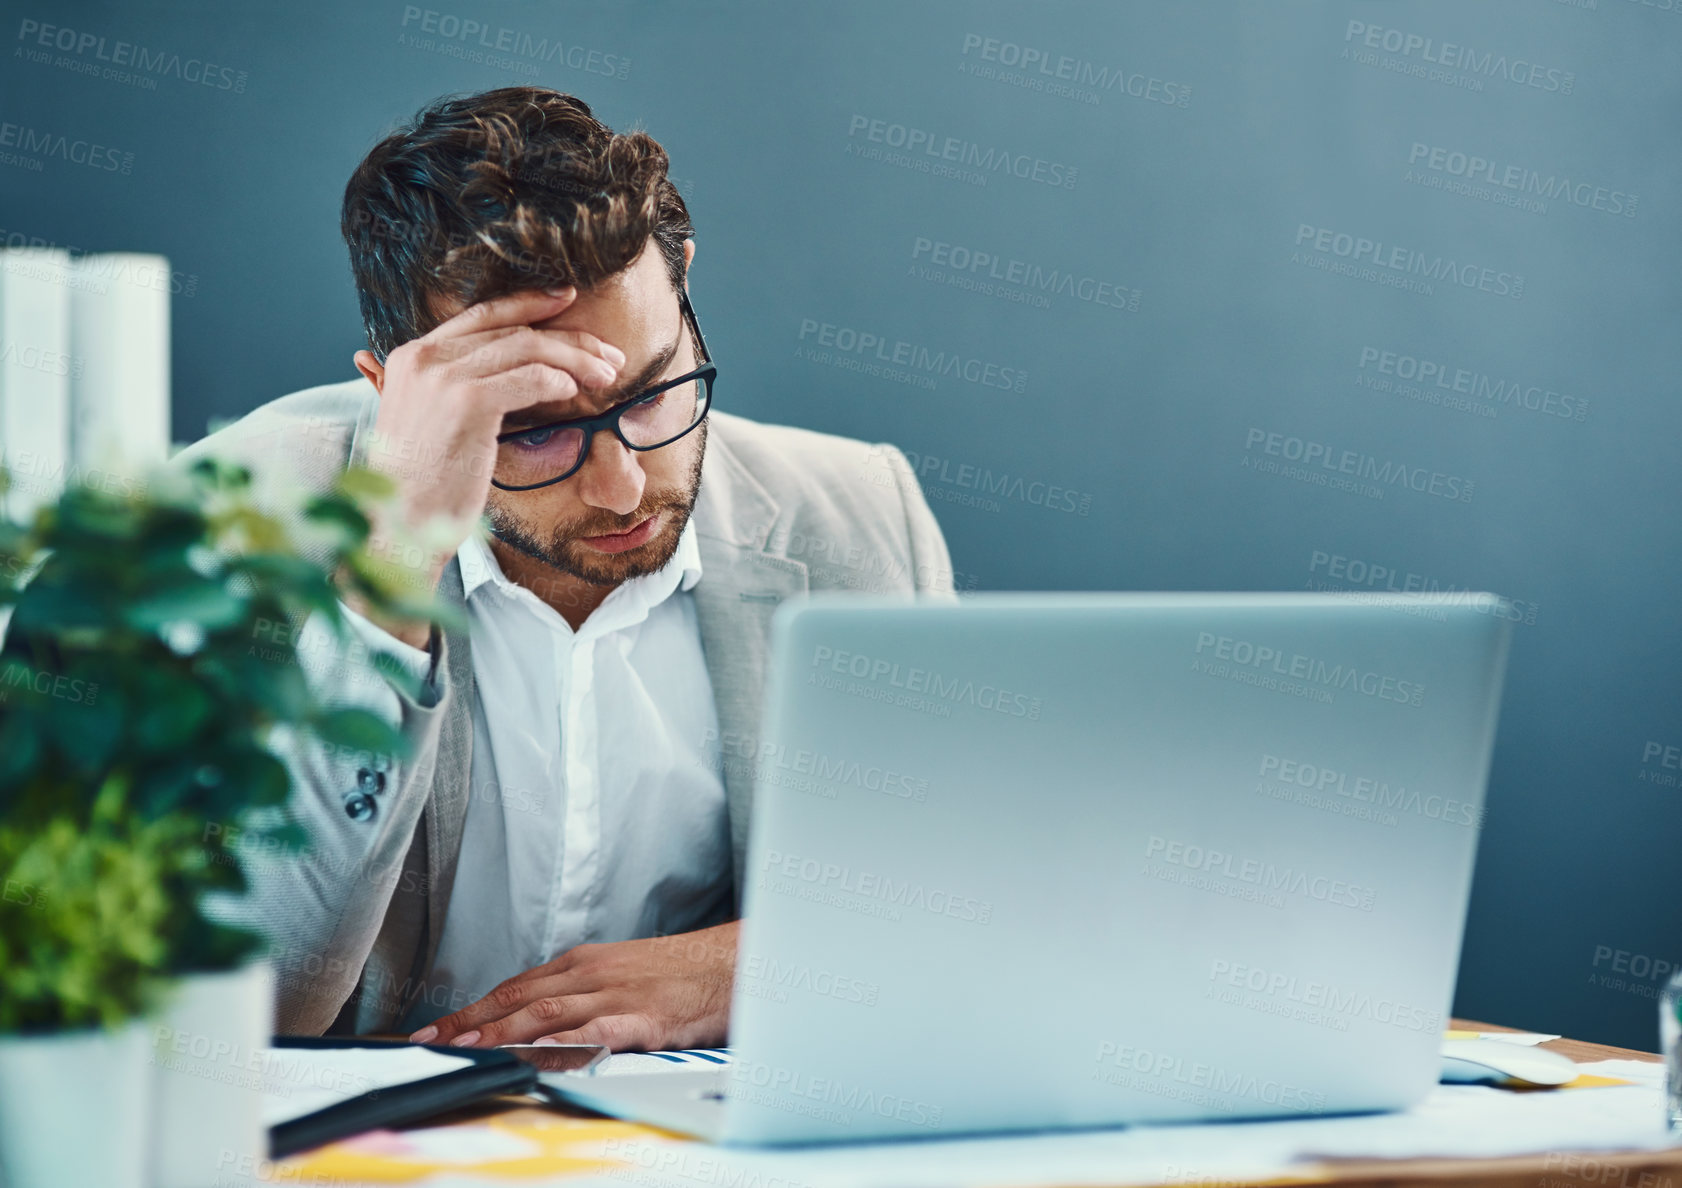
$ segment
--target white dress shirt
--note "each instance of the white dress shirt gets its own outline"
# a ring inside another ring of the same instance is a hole
[[[730,835],[716,739],[719,724],[691,592],[702,573],[692,522],[665,568],[617,586],[575,632],[559,613],[506,577],[481,536],[472,534],[458,552],[467,610],[475,687],[470,795],[458,864],[436,960],[404,1029],[415,1029],[469,1004],[508,977],[545,963],[575,945],[681,932],[728,918],[732,892]],[[431,658],[353,615],[353,624],[370,646],[397,655],[423,680]]]

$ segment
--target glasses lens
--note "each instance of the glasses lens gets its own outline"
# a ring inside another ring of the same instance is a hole
[[[675,439],[694,427],[706,407],[706,386],[703,380],[695,379],[665,390],[657,395],[627,408],[621,416],[620,424],[621,432],[630,444],[640,447],[654,447]]]
[[[493,477],[497,482],[516,487],[546,482],[568,471],[578,460],[585,434],[580,428],[536,428],[499,443]]]
[[[529,430],[499,442],[493,477],[496,482],[510,488],[528,487],[553,481],[568,473],[578,463],[585,439],[584,429],[565,427],[542,427]],[[682,383],[624,408],[620,416],[619,430],[632,446],[645,449],[656,448],[684,436],[703,419],[710,404],[710,381],[704,377]]]

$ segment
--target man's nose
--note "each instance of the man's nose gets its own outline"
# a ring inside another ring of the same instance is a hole
[[[636,452],[630,450],[610,432],[596,434],[590,445],[589,455],[577,476],[580,496],[587,504],[627,516],[640,505],[646,485],[646,477]]]

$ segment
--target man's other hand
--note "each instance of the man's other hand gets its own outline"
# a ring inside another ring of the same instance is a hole
[[[703,930],[665,937],[576,946],[547,963],[505,981],[480,1000],[412,1034],[411,1042],[482,1048],[519,1043],[605,1044],[613,1051],[675,1049],[722,1046],[726,1041],[739,921]]]

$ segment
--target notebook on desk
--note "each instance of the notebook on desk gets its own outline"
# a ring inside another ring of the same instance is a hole
[[[270,1129],[270,1158],[280,1158],[367,1130],[411,1123],[500,1094],[525,1092],[536,1084],[539,1070],[506,1051],[430,1047],[361,1038],[277,1037],[261,1063],[265,1123]]]
[[[935,605],[856,596],[785,603],[774,622],[766,723],[748,754],[757,784],[726,1068],[642,1078],[562,1077],[564,1095],[598,1111],[731,1143],[788,1143],[1400,1109],[1420,1100],[1438,1079],[1511,628],[1495,595],[1400,595],[1382,601],[1324,594],[999,595]]]

